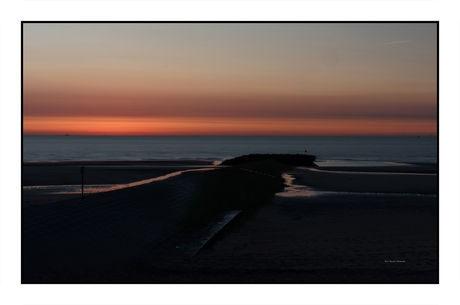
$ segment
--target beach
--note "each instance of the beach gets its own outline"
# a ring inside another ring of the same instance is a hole
[[[308,169],[296,169],[290,172],[296,177],[295,183],[305,183],[319,190],[334,190],[340,192],[344,190],[343,184],[348,178],[357,183],[349,185],[346,189],[355,192],[346,195],[331,193],[325,195],[276,197],[272,205],[262,208],[255,218],[242,229],[231,233],[197,258],[197,264],[204,266],[222,266],[222,270],[230,269],[235,261],[240,261],[246,274],[259,274],[257,281],[268,282],[341,283],[360,282],[437,282],[438,215],[437,196],[420,196],[417,192],[423,190],[425,194],[437,189],[437,176],[421,176],[420,180],[415,179],[425,188],[414,188],[412,179],[416,176],[393,175],[389,176],[377,174],[370,178],[361,174],[353,174],[350,168],[345,168],[348,174],[324,172]],[[397,188],[381,185],[391,178]],[[423,168],[398,170],[407,173],[412,171],[423,172]],[[373,168],[374,172],[388,172],[389,169]],[[371,191],[388,194],[370,194]],[[238,281],[237,276],[227,279]],[[354,171],[363,171],[359,167]],[[389,194],[397,192],[405,194]],[[425,170],[429,172],[429,165]]]
[[[290,172],[296,179],[296,183],[309,186],[322,191],[343,192],[374,193],[429,194],[437,194],[438,187],[437,180],[436,167],[432,165],[407,165],[409,166],[355,167],[331,167],[314,169],[298,169]]]
[[[37,162],[27,162],[23,164],[22,183],[23,186],[31,186],[42,185],[46,186],[55,185],[81,185],[82,181],[81,167],[85,165],[84,183],[87,187],[88,185],[109,184],[126,184],[142,180],[163,176],[174,172],[211,166],[214,162],[199,160],[189,160],[185,161],[175,160],[156,160],[154,161],[83,161]],[[26,206],[54,202],[62,200],[81,197],[81,194],[63,194],[33,193],[24,192],[22,196],[22,205]]]
[[[438,283],[438,181],[436,165],[422,164],[388,167],[286,167],[273,163],[260,164],[218,168],[211,171],[186,172],[168,179],[114,191],[88,195],[83,201],[79,198],[36,204],[37,197],[23,197],[22,277],[23,283],[112,283],[116,282],[131,283]],[[88,183],[126,183],[211,164],[184,161],[177,163],[122,165],[117,163],[87,166]],[[81,182],[78,164],[60,164],[23,166],[23,185],[32,185],[50,183],[77,184]],[[192,256],[188,248],[206,231],[206,223],[214,222],[230,210],[242,211],[235,219],[220,230]],[[308,196],[293,195],[282,196],[283,191],[281,174],[288,174],[295,178],[292,183],[308,189]],[[72,177],[66,177],[69,170],[73,170]]]

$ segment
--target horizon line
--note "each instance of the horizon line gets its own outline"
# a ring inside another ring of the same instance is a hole
[[[437,134],[375,134],[377,135],[369,134],[348,134],[350,135],[340,134],[335,135],[331,134],[321,135],[322,134],[314,135],[300,135],[296,134],[288,135],[267,135],[263,134],[241,135],[236,134],[234,135],[225,134],[221,135],[217,134],[216,135],[202,134],[193,135],[187,134],[160,135],[150,134],[134,134],[130,135],[122,134],[22,134],[22,136],[58,136],[62,137],[67,136],[73,136],[100,137],[421,137],[419,136],[428,137],[437,137]]]

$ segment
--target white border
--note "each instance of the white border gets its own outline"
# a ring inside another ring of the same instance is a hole
[[[3,0],[0,4],[0,213],[0,303],[5,304],[371,304],[460,304],[460,264],[460,197],[459,126],[460,18],[453,1],[345,1],[260,1],[209,1],[105,1],[35,1]],[[441,231],[440,246],[440,285],[20,285],[20,165],[21,161],[20,114],[20,20],[258,20],[391,20],[398,21],[421,20],[440,21],[440,214]]]

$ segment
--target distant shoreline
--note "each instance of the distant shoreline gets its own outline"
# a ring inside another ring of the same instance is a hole
[[[24,166],[43,165],[99,165],[141,165],[139,166],[148,165],[205,165],[217,165],[214,163],[224,161],[224,159],[196,159],[164,159],[142,160],[57,160],[59,159],[51,160],[42,160],[38,159],[34,160],[23,160],[22,163]],[[391,167],[392,165],[383,163],[392,163],[394,167],[405,166],[403,165],[418,166],[437,166],[438,162],[418,162],[396,161],[368,160],[332,159],[334,160],[324,159],[318,159],[314,162],[323,162],[334,161],[358,163],[364,163],[369,162],[380,163],[381,165],[369,167]],[[333,167],[368,167],[370,166],[353,165],[355,166],[330,166]],[[324,165],[319,167],[325,167]]]
[[[427,137],[423,138],[409,137],[310,137],[294,136],[290,137],[278,136],[230,136],[224,137],[206,136],[126,137],[99,137],[95,136],[69,137],[23,137],[23,163],[39,162],[94,161],[100,162],[113,161],[143,162],[150,161],[178,161],[193,162],[193,160],[208,161],[222,161],[240,156],[251,154],[307,154],[317,156],[317,161],[324,160],[354,161],[399,162],[437,162],[437,137]]]

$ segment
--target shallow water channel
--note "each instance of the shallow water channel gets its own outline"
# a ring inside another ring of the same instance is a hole
[[[165,175],[153,178],[122,184],[92,184],[84,185],[84,193],[88,194],[112,191],[141,185],[149,183],[156,181],[160,181],[165,180],[169,178],[174,177],[186,172],[207,171],[217,169],[213,167],[214,168],[209,168],[189,169],[175,172]],[[77,185],[50,185],[28,186],[23,186],[23,191],[28,194],[79,194],[82,192],[82,188],[81,184]]]
[[[428,197],[437,197],[437,194],[421,194],[399,193],[382,193],[360,192],[354,192],[332,191],[325,191],[317,190],[311,187],[303,185],[298,184],[294,184],[295,177],[292,175],[287,173],[283,173],[282,177],[285,181],[285,187],[283,191],[275,194],[276,196],[285,197],[306,197],[324,195],[368,195],[391,196],[405,196]],[[341,173],[348,174],[347,172],[339,172]],[[365,174],[371,174],[370,172]],[[316,170],[314,169],[308,169],[311,170]]]

